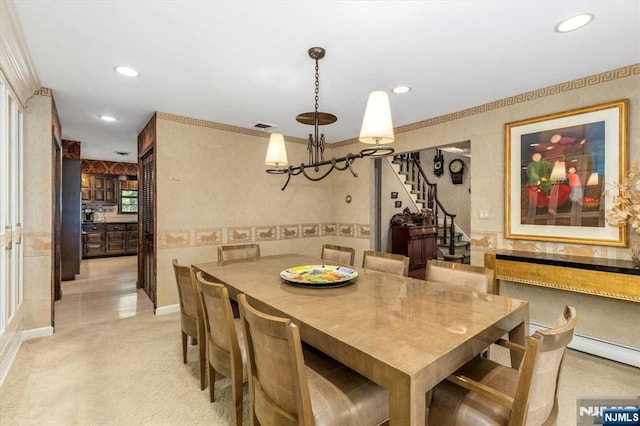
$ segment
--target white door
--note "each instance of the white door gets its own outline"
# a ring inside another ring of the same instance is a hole
[[[23,301],[23,269],[22,221],[23,189],[22,162],[23,136],[23,111],[15,95],[6,83],[4,76],[0,73],[0,336],[4,335],[5,331],[15,317]]]

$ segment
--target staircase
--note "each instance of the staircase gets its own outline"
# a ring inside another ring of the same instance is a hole
[[[437,193],[437,184],[430,182],[420,164],[419,152],[399,154],[392,157],[391,163],[399,178],[403,183],[418,209],[425,208],[432,210],[435,218],[435,223],[438,227],[438,259],[462,263],[470,263],[470,243],[466,237],[455,225],[455,215],[446,210],[438,198]]]
[[[464,239],[464,233],[456,231],[453,235],[453,243],[454,247],[453,254],[449,253],[450,242],[444,237],[444,227],[440,224],[438,227],[438,241],[437,245],[439,254],[437,258],[449,261],[469,264],[471,255],[470,248],[470,241]]]

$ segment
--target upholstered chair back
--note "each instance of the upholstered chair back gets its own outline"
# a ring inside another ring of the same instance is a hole
[[[321,257],[326,262],[339,265],[352,266],[354,265],[355,249],[348,247],[339,246],[327,244],[324,244],[322,248]]]
[[[527,401],[526,425],[532,425],[543,424],[557,408],[557,385],[562,361],[567,345],[571,342],[577,321],[576,310],[572,307],[567,307],[552,329],[536,331],[530,338],[528,348],[520,368],[520,373],[523,377],[520,382],[516,391],[514,400]],[[530,386],[526,382],[526,377],[530,377]]]
[[[475,291],[479,293],[488,293],[495,294],[496,288],[495,274],[494,270],[482,267],[454,262],[450,262],[433,259],[427,262],[426,274],[425,280],[432,282],[447,283],[461,286]]]
[[[252,244],[218,246],[218,264],[223,265],[237,262],[257,260],[260,258],[260,245],[256,243]]]
[[[403,255],[371,251],[364,251],[363,262],[362,268],[366,269],[403,276],[408,276],[409,270],[409,264],[410,258]]]

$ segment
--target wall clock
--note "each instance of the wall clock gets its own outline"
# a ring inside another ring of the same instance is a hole
[[[441,150],[438,149],[435,156],[434,157],[434,166],[433,171],[434,175],[438,176],[438,177],[444,173],[444,159]]]
[[[450,161],[449,165],[449,169],[453,185],[454,184],[462,184],[463,182],[464,162],[460,159],[455,159]]]

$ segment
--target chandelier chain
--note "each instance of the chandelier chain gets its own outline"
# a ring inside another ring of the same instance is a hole
[[[315,72],[315,111],[316,115],[318,113],[319,103],[319,66],[318,59],[316,59]]]

